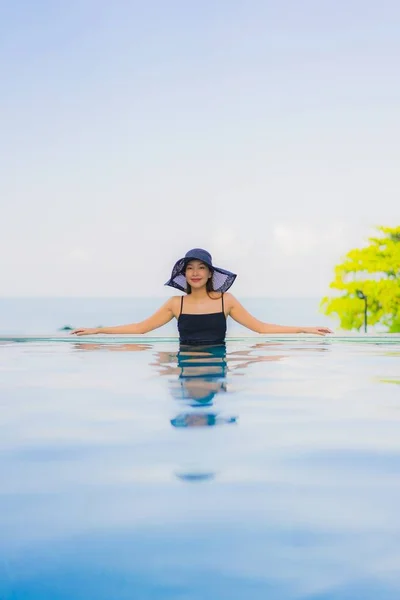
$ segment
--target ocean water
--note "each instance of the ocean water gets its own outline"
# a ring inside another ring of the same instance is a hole
[[[85,327],[108,326],[136,322],[145,319],[154,312],[166,301],[166,298],[0,298],[0,334],[49,334],[57,332],[62,326]],[[259,319],[269,322],[288,325],[326,325],[332,327],[332,321],[319,312],[319,298],[250,298],[240,300],[247,310]],[[156,335],[165,336],[177,336],[176,323],[175,320],[156,331]],[[228,333],[234,335],[252,334],[228,318]]]
[[[263,336],[229,339],[225,348],[179,349],[177,341],[168,337],[95,336],[80,338],[57,332],[57,327],[81,317],[87,326],[112,317],[117,304],[61,303],[46,314],[40,302],[24,312],[20,308],[2,317],[0,340],[0,600],[8,600],[288,600],[397,600],[400,596],[400,336]],[[120,303],[120,319],[123,323],[131,305]]]

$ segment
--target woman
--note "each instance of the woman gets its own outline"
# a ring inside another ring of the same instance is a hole
[[[191,250],[173,266],[171,278],[165,284],[185,292],[187,296],[173,296],[154,314],[142,322],[119,326],[88,329],[78,328],[71,333],[79,336],[98,334],[145,334],[166,324],[175,317],[177,321],[181,345],[216,345],[225,343],[226,329],[226,319],[229,315],[237,322],[251,330],[261,334],[285,333],[292,334],[303,333],[321,335],[333,332],[327,327],[301,327],[283,326],[265,323],[260,321],[247,312],[234,296],[227,291],[236,279],[237,275],[213,265],[211,255],[205,250],[196,248]]]

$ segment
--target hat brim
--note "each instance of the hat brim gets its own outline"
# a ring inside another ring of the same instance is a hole
[[[227,291],[232,285],[238,275],[224,269],[205,263],[212,271],[212,276],[213,290],[222,293]],[[190,259],[186,258],[182,258],[176,262],[173,268],[171,278],[164,284],[184,292],[187,292],[187,281],[184,273],[185,265]]]

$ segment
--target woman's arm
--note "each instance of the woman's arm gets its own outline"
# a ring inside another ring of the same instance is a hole
[[[174,316],[173,304],[174,298],[170,298],[160,309],[147,319],[142,322],[118,326],[95,328],[82,328],[76,329],[70,333],[80,336],[84,335],[105,334],[143,334],[149,332],[162,326],[169,322]]]
[[[323,327],[303,327],[287,326],[265,323],[252,316],[240,303],[232,294],[228,293],[223,296],[225,297],[228,310],[228,314],[237,322],[247,328],[258,333],[263,334],[283,333],[292,334],[304,333],[320,335],[324,335],[332,332],[329,328]]]

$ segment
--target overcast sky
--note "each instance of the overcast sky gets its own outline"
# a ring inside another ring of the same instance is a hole
[[[240,274],[231,292],[239,296],[314,296],[327,293],[335,264],[350,248],[362,245],[377,224],[400,225],[399,165],[400,135],[400,5],[399,1],[340,0],[201,0],[106,1],[102,0],[21,0],[0,3],[0,199],[1,205],[0,296],[66,295],[81,296],[164,296],[175,292],[163,286],[175,261],[191,247],[205,247],[212,253],[216,264]]]

